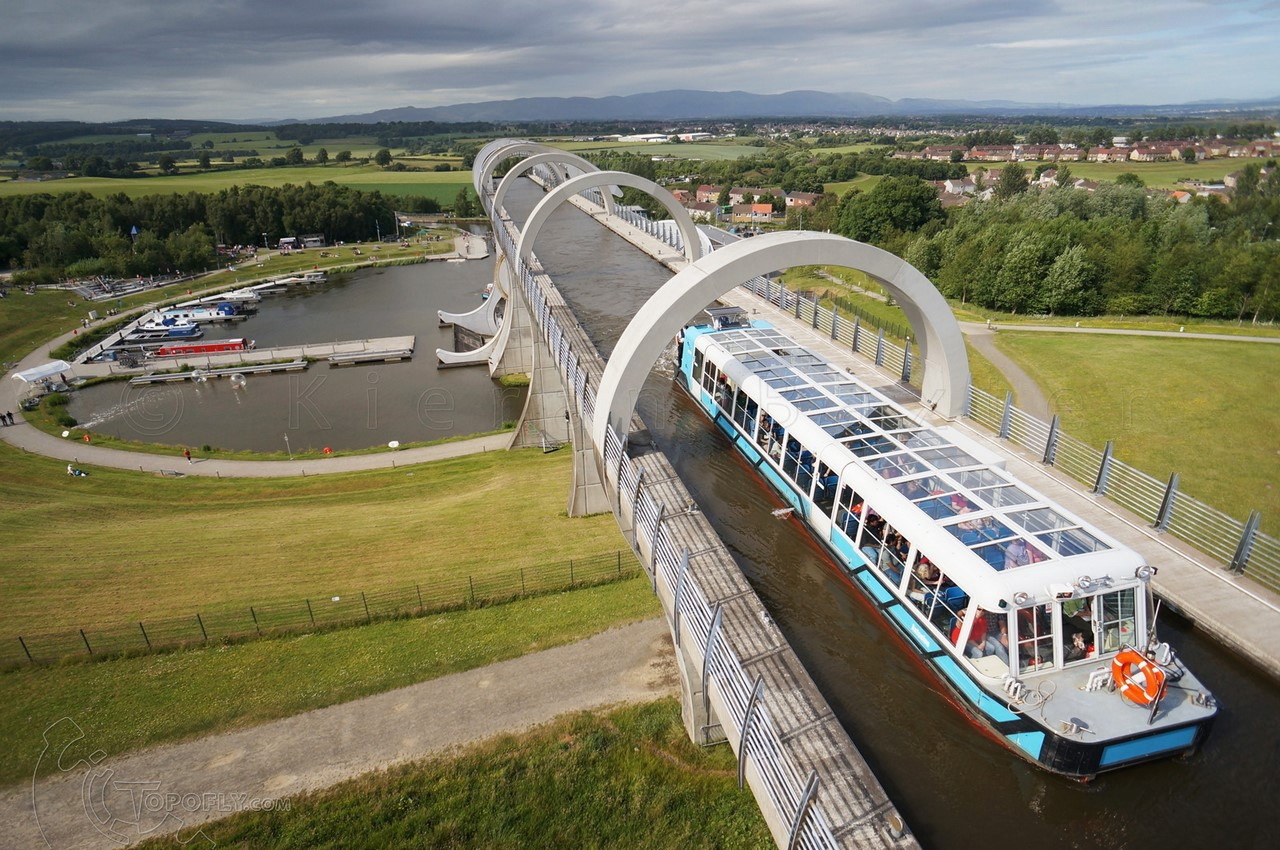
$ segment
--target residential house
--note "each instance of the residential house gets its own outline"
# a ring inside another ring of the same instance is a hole
[[[696,191],[696,201],[704,203],[715,203],[724,187],[713,185],[703,184],[698,187]]]
[[[719,208],[716,204],[709,202],[691,201],[684,204],[684,206],[694,221],[709,222],[717,220],[717,215]]]
[[[758,223],[771,221],[773,217],[772,205],[767,203],[753,203],[749,204],[739,203],[732,206],[731,215],[731,220],[736,223]]]
[[[786,194],[785,199],[785,205],[787,208],[798,207],[813,207],[822,196],[821,194],[795,191]]]

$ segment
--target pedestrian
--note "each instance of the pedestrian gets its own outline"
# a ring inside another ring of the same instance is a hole
[[[0,418],[0,423],[5,425],[9,425],[12,419],[12,413],[7,411]]]
[[[7,412],[6,414],[9,426],[11,426],[15,424],[14,418],[14,414],[11,412]]]
[[[191,456],[191,452],[188,447],[183,449],[183,455],[189,464],[193,463]]]

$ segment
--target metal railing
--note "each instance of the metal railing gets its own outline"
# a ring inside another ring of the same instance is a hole
[[[614,472],[619,512],[622,498],[630,503],[636,534],[643,536],[652,554],[652,563],[644,565],[656,589],[661,579],[676,599],[673,627],[679,640],[693,640],[704,659],[704,674],[708,684],[716,688],[730,714],[720,719],[725,728],[738,735],[740,776],[748,760],[753,765],[771,806],[794,827],[790,846],[817,849],[839,846],[820,809],[810,805],[817,788],[817,775],[802,776],[785,751],[767,708],[760,703],[763,681],[752,682],[727,640],[717,640],[719,617],[687,570],[687,556],[677,553],[662,524],[663,509],[643,489],[642,473],[623,450],[620,440],[610,426],[602,452],[606,468]],[[595,352],[576,352],[549,305],[538,276],[516,254],[499,212],[494,210],[493,222],[506,256],[565,385],[580,416],[590,422],[594,416],[595,392],[581,363],[582,356],[596,357]]]
[[[1002,400],[976,387],[969,386],[967,417],[993,430],[997,435],[1037,455],[1044,463],[1051,465],[1150,523],[1152,527],[1168,533],[1205,553],[1236,574],[1245,574],[1269,589],[1280,593],[1280,541],[1259,531],[1260,514],[1255,511],[1243,522],[1178,490],[1179,475],[1175,474],[1163,482],[1113,457],[1111,442],[1101,451],[1058,431],[1056,418],[1049,424],[1013,406],[1011,392]]]
[[[354,590],[320,597],[204,609],[185,616],[152,619],[112,625],[98,625],[37,634],[20,635],[0,641],[0,668],[52,662],[75,656],[86,657],[157,651],[180,646],[300,632],[500,603],[532,595],[599,584],[639,575],[638,565],[630,553],[617,552],[529,566],[483,575],[456,574],[448,579],[369,591]]]

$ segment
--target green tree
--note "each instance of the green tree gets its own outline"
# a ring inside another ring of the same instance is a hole
[[[376,153],[374,157],[375,164],[385,167],[391,164],[392,158],[390,150],[386,148],[381,148]]]
[[[1097,273],[1086,257],[1086,253],[1081,246],[1075,245],[1064,251],[1053,261],[1040,292],[1037,308],[1051,315],[1060,313],[1080,315],[1093,313],[1092,296],[1096,289]]]
[[[291,165],[300,165],[304,163],[303,149],[298,146],[294,146],[287,151],[284,159],[286,164]]]
[[[315,162],[318,164],[323,165],[327,163],[329,159],[329,155],[326,148],[321,147],[317,151],[315,157]]]
[[[352,157],[352,152],[349,150],[341,150],[336,154],[335,159],[336,162],[343,163],[351,161]]]
[[[1115,181],[1116,185],[1140,188],[1145,187],[1145,183],[1136,173],[1130,172],[1125,172],[1116,176]]]
[[[453,209],[455,216],[462,218],[467,218],[473,216],[475,211],[470,193],[466,187],[459,188],[454,200]]]
[[[841,234],[860,241],[876,242],[885,238],[891,230],[913,232],[929,221],[944,218],[944,213],[936,191],[932,185],[918,178],[890,176],[884,179],[867,192],[851,192],[842,198],[836,216],[836,229]]]
[[[1073,181],[1073,176],[1069,166],[1064,163],[1058,166],[1055,178],[1055,182],[1058,187],[1067,187],[1072,185]]]
[[[721,189],[717,197],[717,205],[721,207],[729,206],[730,202],[730,187],[726,184]]]
[[[157,163],[161,171],[165,173],[175,173],[178,169],[174,157],[169,154],[161,154],[158,158]]]
[[[997,199],[1006,200],[1025,192],[1029,187],[1029,181],[1025,167],[1017,163],[1010,163],[1003,170],[994,190],[994,195]]]
[[[28,157],[26,164],[27,168],[34,171],[49,171],[53,169],[53,163],[50,157],[41,155]]]
[[[199,154],[198,161],[198,166],[202,169],[209,169],[211,166],[210,156],[208,151],[203,151]]]

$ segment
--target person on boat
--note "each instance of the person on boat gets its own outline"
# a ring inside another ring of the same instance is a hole
[[[990,655],[994,655],[1007,665],[1009,660],[1007,645],[1007,629],[1003,618],[999,618],[1000,626],[998,634],[990,634],[985,610],[978,608],[964,650],[968,657],[975,659]],[[957,614],[956,624],[951,633],[951,642],[958,647],[966,612],[962,608]]]
[[[1025,540],[1018,538],[1011,542],[1005,550],[1004,565],[1003,569],[1010,569],[1026,565],[1030,563],[1030,554]]]

